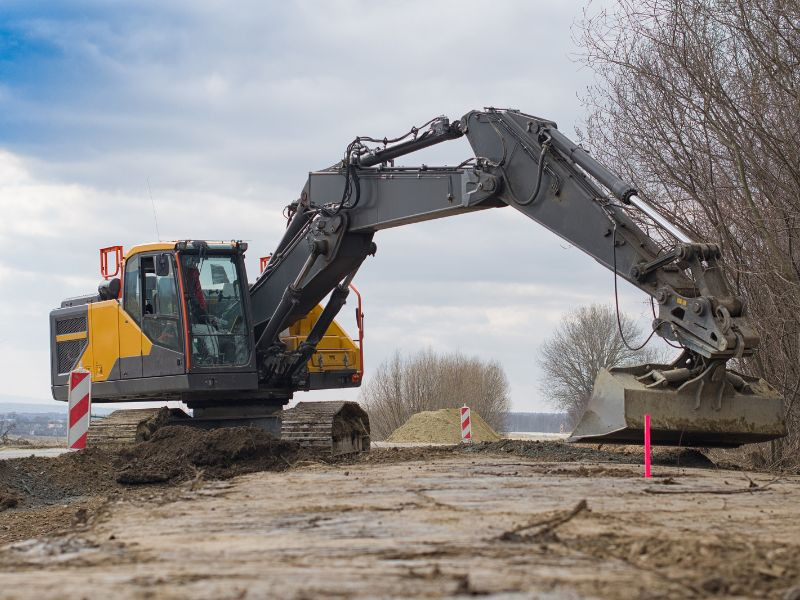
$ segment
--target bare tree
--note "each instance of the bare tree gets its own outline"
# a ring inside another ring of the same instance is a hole
[[[800,385],[800,127],[800,0],[618,0],[616,8],[587,16],[577,30],[586,63],[593,69],[599,83],[586,94],[585,102],[590,114],[582,138],[597,157],[634,181],[638,188],[674,220],[701,240],[716,241],[722,246],[727,274],[737,292],[745,298],[754,324],[761,336],[761,349],[753,359],[745,359],[740,367],[771,382],[784,394],[793,445],[800,446],[800,418],[797,399]]]
[[[0,445],[5,445],[9,443],[9,435],[15,428],[16,423],[14,419],[7,419],[3,418],[5,419],[0,419]]]
[[[573,311],[566,315],[550,338],[541,345],[539,362],[544,374],[541,390],[545,397],[557,408],[567,413],[569,421],[574,425],[583,413],[591,395],[595,378],[602,368],[663,360],[664,354],[651,345],[637,350],[635,344],[642,336],[641,330],[631,318],[621,313],[619,326],[614,306],[594,304]],[[618,335],[621,324],[624,340]]]
[[[467,357],[459,353],[437,354],[429,349],[406,358],[399,351],[378,367],[362,389],[360,400],[370,415],[372,434],[375,439],[383,439],[404,423],[412,415],[420,411],[459,407],[466,403],[496,429],[501,428],[510,406],[507,378],[501,366],[493,361],[484,361],[475,357]]]

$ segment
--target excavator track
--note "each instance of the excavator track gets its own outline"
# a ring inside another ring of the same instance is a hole
[[[148,438],[150,433],[164,423],[157,422],[168,417],[158,408],[151,409],[128,409],[115,411],[106,417],[99,419],[93,419],[89,428],[87,436],[87,447],[115,445],[131,445],[144,440]],[[163,416],[159,420],[159,414]]]
[[[370,447],[370,428],[368,415],[356,402],[337,401],[333,402],[302,402],[293,408],[283,412],[280,438],[296,442],[302,446],[328,452],[333,455],[349,454],[368,451]]]
[[[303,447],[334,455],[350,454],[368,451],[370,447],[369,416],[356,402],[335,401],[331,402],[303,402],[282,413],[281,438],[294,442]],[[147,440],[159,428],[166,425],[207,426],[200,423],[192,423],[192,418],[179,409],[155,408],[117,410],[105,418],[94,420],[89,428],[87,443],[88,447],[130,445]]]

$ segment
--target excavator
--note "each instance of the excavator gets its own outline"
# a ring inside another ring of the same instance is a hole
[[[369,418],[355,402],[300,402],[295,409],[283,410],[297,391],[359,387],[363,374],[363,316],[359,294],[356,318],[359,334],[354,342],[336,320],[362,263],[377,252],[374,237],[380,230],[490,209],[511,207],[585,252],[612,272],[650,296],[654,315],[651,330],[682,351],[674,363],[619,367],[601,371],[585,412],[569,441],[624,444],[642,441],[645,415],[651,416],[651,443],[677,446],[732,447],[786,436],[782,396],[764,380],[733,371],[728,364],[754,355],[760,339],[748,318],[743,298],[733,293],[723,273],[719,245],[694,241],[621,179],[560,131],[556,123],[512,109],[488,108],[469,112],[456,122],[440,116],[394,139],[360,136],[347,145],[342,159],[332,167],[310,173],[298,199],[286,206],[287,228],[273,252],[262,260],[262,273],[249,285],[244,265],[245,241],[184,240],[102,249],[100,293],[65,300],[50,314],[52,397],[67,400],[67,376],[76,367],[91,373],[93,402],[143,402],[180,400],[192,409],[192,416],[182,413],[174,420],[201,427],[252,424],[284,437],[337,454],[369,450]],[[465,136],[475,155],[456,166],[394,166],[397,158]],[[638,223],[660,234],[651,238]]]

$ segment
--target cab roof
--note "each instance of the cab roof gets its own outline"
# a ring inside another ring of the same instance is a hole
[[[139,253],[163,250],[175,250],[176,246],[180,241],[165,241],[163,242],[154,242],[136,245],[128,249],[124,256],[125,260]],[[228,241],[202,240],[208,244],[219,247],[222,246],[230,248],[234,248],[238,242]],[[180,240],[185,242],[198,241],[200,240]]]

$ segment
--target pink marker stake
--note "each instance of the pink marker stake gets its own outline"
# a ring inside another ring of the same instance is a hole
[[[644,455],[645,471],[644,478],[651,478],[651,451],[650,428],[650,415],[646,414],[644,418]]]

